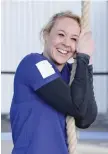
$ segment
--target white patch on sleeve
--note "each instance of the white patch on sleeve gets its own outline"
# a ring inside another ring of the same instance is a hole
[[[55,71],[52,66],[47,60],[42,60],[44,61],[41,61],[35,64],[41,74],[43,78],[46,78],[54,74],[55,72]]]

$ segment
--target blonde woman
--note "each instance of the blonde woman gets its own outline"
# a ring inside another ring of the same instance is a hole
[[[90,32],[87,33],[81,32],[80,19],[78,16],[69,11],[61,12],[54,15],[43,29],[42,34],[44,41],[44,49],[42,54],[32,53],[26,56],[20,63],[16,71],[14,82],[14,93],[11,107],[10,112],[10,117],[12,130],[12,134],[14,147],[11,154],[68,154],[68,150],[66,128],[66,116],[69,115],[75,118],[75,123],[77,127],[82,128],[87,128],[93,123],[96,118],[97,114],[97,107],[94,95],[93,88],[93,68],[91,63],[91,59],[94,48],[92,37]],[[73,81],[69,87],[70,76],[72,65],[67,62],[71,57],[76,57],[77,62],[77,66],[75,76]]]

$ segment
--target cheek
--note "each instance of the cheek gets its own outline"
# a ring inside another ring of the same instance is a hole
[[[62,41],[59,37],[55,36],[56,37],[52,37],[50,40],[52,46],[55,47],[60,44],[62,43]]]
[[[53,40],[49,38],[48,42],[47,43],[47,48],[50,53],[55,43],[54,40]]]
[[[74,53],[77,49],[77,43],[75,41],[72,46],[73,51]]]

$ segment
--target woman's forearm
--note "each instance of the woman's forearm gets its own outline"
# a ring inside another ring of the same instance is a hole
[[[75,120],[76,122],[76,126],[80,128],[88,128],[95,120],[97,116],[97,112],[98,112],[97,106],[94,94],[93,81],[93,69],[92,65],[89,65],[88,68],[88,76],[89,74],[88,83],[88,95],[89,93],[87,100],[88,104],[87,102],[87,110],[85,115],[83,119],[82,120],[80,119],[81,120],[77,119]]]
[[[87,98],[88,96],[88,90],[87,92],[88,86],[88,69],[89,57],[83,54],[78,54],[77,59],[77,64],[76,73],[73,81],[71,85],[71,94],[73,101],[76,105],[82,118],[84,118],[87,108],[88,104]]]

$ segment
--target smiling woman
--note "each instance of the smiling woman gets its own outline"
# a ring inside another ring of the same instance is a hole
[[[44,49],[42,54],[34,53],[27,55],[20,63],[16,71],[14,82],[14,91],[10,113],[10,118],[12,130],[12,134],[14,146],[12,154],[22,154],[26,153],[31,154],[68,154],[68,149],[66,127],[66,119],[67,115],[74,117],[76,126],[80,128],[87,128],[93,123],[96,118],[97,114],[97,106],[95,100],[93,88],[93,69],[92,65],[88,65],[90,61],[90,58],[93,52],[93,44],[92,37],[90,32],[86,33],[81,33],[80,18],[69,11],[61,12],[54,15],[46,26],[42,31],[43,36],[44,40]],[[75,56],[77,60],[77,66],[75,76],[73,82],[69,85],[72,65],[67,62],[70,58]]]
[[[48,59],[52,59],[56,64],[59,67],[60,71],[61,71],[66,62],[75,54],[77,42],[80,34],[80,18],[77,16],[68,11],[64,13],[59,13],[57,16],[57,14],[50,20],[53,20],[49,22],[42,31],[43,33],[43,37],[45,41],[45,43],[43,55],[45,55]]]

